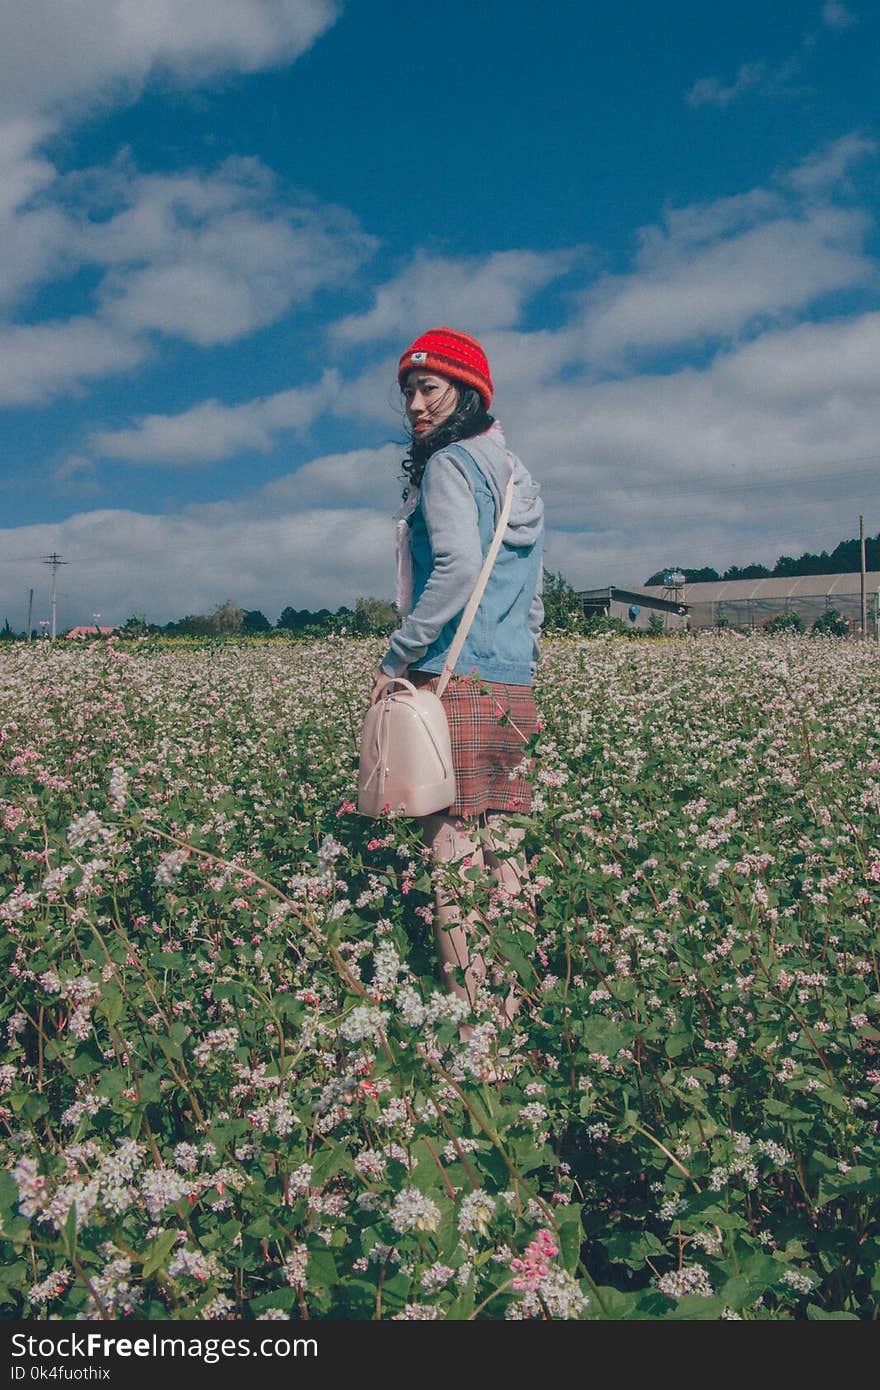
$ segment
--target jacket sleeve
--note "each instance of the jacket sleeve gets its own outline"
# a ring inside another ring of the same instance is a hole
[[[413,610],[390,638],[388,651],[380,664],[381,671],[390,676],[402,675],[407,668],[417,664],[448,622],[459,616],[470,598],[482,567],[482,554],[478,524],[478,512],[471,482],[464,465],[453,455],[440,452],[430,459],[422,479],[420,490],[421,506],[430,541],[433,563],[431,574]]]
[[[543,566],[539,573],[538,585],[529,610],[528,619],[528,625],[532,640],[532,654],[531,661],[532,675],[534,676],[541,655],[540,636],[544,618],[544,607],[542,598],[543,584]]]

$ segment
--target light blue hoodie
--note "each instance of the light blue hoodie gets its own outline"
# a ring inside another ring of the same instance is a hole
[[[517,685],[530,685],[539,656],[539,636],[544,614],[542,601],[543,503],[536,484],[520,460],[508,451],[500,425],[496,421],[488,432],[440,449],[428,459],[421,482],[418,501],[409,519],[413,578],[413,609],[392,636],[380,669],[389,676],[402,675],[409,669],[440,673],[463,611],[473,591],[500,514],[512,464],[514,471],[514,490],[509,521],[491,573],[455,669],[459,675],[475,671],[482,679]]]

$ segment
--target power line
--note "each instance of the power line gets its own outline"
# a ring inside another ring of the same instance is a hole
[[[656,490],[667,496],[690,496],[699,495],[714,496],[720,493],[733,494],[755,490],[825,483],[833,484],[843,479],[865,476],[876,476],[877,460],[871,466],[840,472],[836,471],[818,475],[788,473],[782,478],[706,486],[682,481],[682,485],[678,488],[667,483],[660,484]],[[631,488],[616,489],[616,495],[635,493],[643,494],[651,489],[647,483],[635,483]]]
[[[53,551],[49,556],[42,557],[42,562],[52,566],[51,616],[51,640],[54,641],[56,637],[56,610],[57,588],[57,570],[60,565],[69,563]]]

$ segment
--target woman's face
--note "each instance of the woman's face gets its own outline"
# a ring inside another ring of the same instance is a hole
[[[459,395],[458,390],[452,380],[440,374],[418,370],[411,370],[406,377],[403,388],[406,415],[415,438],[423,437],[434,430],[453,413],[458,403]]]

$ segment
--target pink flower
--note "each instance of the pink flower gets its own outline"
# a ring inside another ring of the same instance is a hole
[[[559,1250],[550,1231],[543,1228],[528,1246],[523,1259],[515,1258],[511,1261],[511,1269],[517,1273],[511,1284],[515,1290],[522,1292],[536,1289],[549,1272],[549,1261],[558,1255]]]

